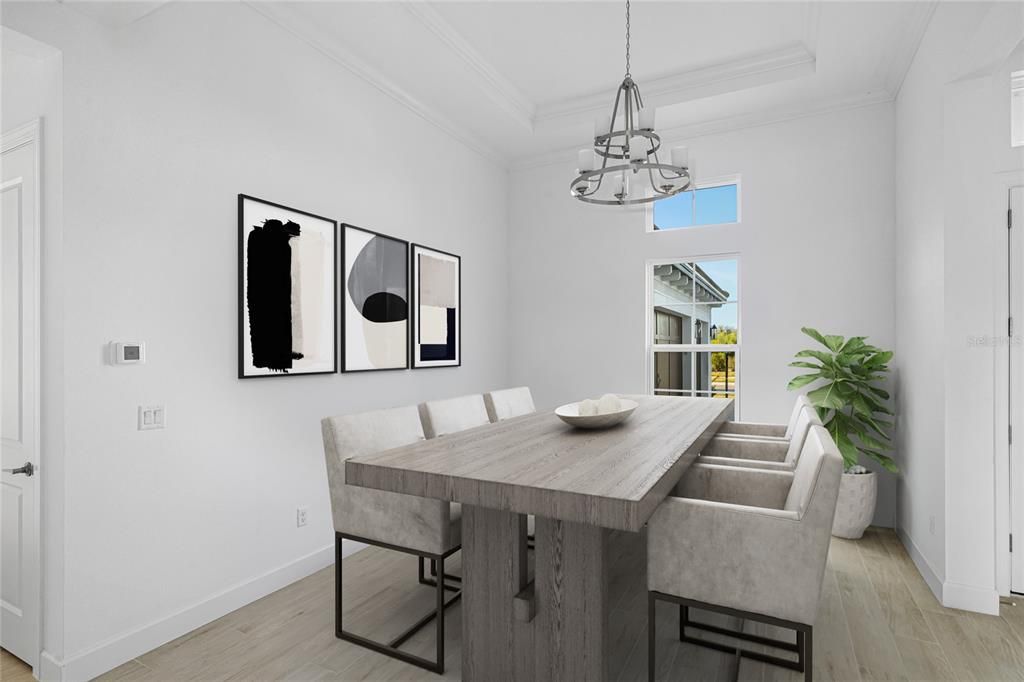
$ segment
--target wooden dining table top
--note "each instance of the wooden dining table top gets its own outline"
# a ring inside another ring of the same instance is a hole
[[[733,418],[732,399],[628,395],[639,404],[632,416],[621,424],[604,430],[574,429],[560,420],[552,411],[542,411],[411,444],[383,452],[346,460],[345,471],[348,484],[623,530],[638,531],[724,421]]]

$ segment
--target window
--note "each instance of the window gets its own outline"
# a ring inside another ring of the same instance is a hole
[[[738,395],[738,373],[740,346],[738,279],[738,257],[733,256],[688,260],[650,262],[647,267],[648,315],[648,391],[655,395],[734,398]]]
[[[739,178],[733,178],[714,182],[699,183],[695,190],[684,192],[667,199],[655,202],[649,214],[648,231],[663,231],[684,228],[732,223],[739,222]]]

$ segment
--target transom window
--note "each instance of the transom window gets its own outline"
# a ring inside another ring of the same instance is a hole
[[[735,223],[739,222],[739,182],[737,178],[698,183],[695,190],[684,192],[669,198],[654,202],[652,209],[649,213],[649,231],[662,231],[702,226]]]
[[[734,398],[738,395],[738,374],[740,342],[738,280],[738,257],[731,255],[722,257],[688,260],[650,262],[647,269],[648,285],[648,391],[655,395]]]

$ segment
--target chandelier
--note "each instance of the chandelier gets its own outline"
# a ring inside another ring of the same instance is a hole
[[[654,109],[645,109],[639,88],[630,75],[630,1],[626,1],[626,67],[624,79],[617,90],[611,116],[596,122],[593,148],[581,150],[578,155],[578,176],[571,182],[571,195],[584,202],[603,205],[626,205],[645,204],[673,196],[691,188],[693,184],[687,147],[674,147],[666,160],[659,157],[661,139],[654,129]]]

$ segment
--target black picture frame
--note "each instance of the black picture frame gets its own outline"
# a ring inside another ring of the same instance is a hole
[[[411,367],[412,319],[410,264],[410,242],[391,235],[378,232],[345,222],[339,222],[339,239],[341,254],[339,284],[341,295],[339,301],[341,308],[339,312],[341,323],[340,371],[344,374],[371,372],[404,371]],[[405,251],[405,265],[404,269],[406,290],[406,303],[407,307],[405,339],[406,343],[405,362],[403,366],[390,367],[349,369],[348,365],[346,328],[348,323],[345,304],[347,297],[346,233],[349,229],[359,231],[377,237],[384,238],[402,244]]]
[[[462,314],[461,295],[462,291],[461,256],[432,247],[413,242],[411,246],[409,260],[410,264],[411,308],[410,341],[409,345],[410,359],[410,365],[412,369],[428,369],[458,367],[462,367]],[[456,361],[445,364],[418,364],[417,354],[418,346],[418,333],[420,326],[420,316],[419,312],[420,298],[420,283],[416,275],[416,259],[419,251],[431,252],[456,260],[458,286],[456,291],[457,297],[456,308],[457,324],[456,347]]]
[[[338,222],[333,219],[242,193],[238,193],[237,199],[238,241],[238,295],[237,304],[238,326],[237,367],[239,379],[254,379],[335,374],[338,370]],[[245,214],[246,202],[254,202],[281,211],[285,211],[319,220],[330,225],[330,234],[332,241],[330,274],[332,281],[330,296],[330,308],[332,319],[331,369],[311,371],[275,371],[260,373],[246,373],[245,342],[248,331],[246,324],[247,315],[246,286],[246,242],[250,226],[246,225]]]

